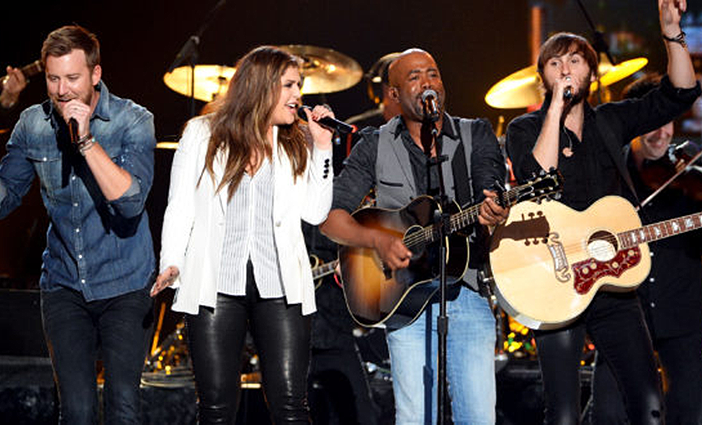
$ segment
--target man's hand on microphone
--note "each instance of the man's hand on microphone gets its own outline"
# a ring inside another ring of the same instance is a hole
[[[324,126],[321,125],[315,122],[325,117],[329,117],[334,118],[334,114],[328,106],[318,105],[312,109],[304,108],[304,111],[307,116],[308,127],[316,147],[323,150],[327,150],[332,148],[332,141],[333,131]]]
[[[68,123],[71,118],[74,118],[78,124],[78,136],[82,138],[89,134],[90,130],[90,124],[91,110],[90,106],[77,99],[73,99],[65,103],[62,110],[64,120]]]

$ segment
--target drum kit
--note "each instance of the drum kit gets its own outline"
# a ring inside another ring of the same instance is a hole
[[[540,104],[544,98],[541,82],[536,65],[532,65],[514,72],[501,80],[491,87],[485,96],[485,102],[490,106],[497,109],[506,109],[525,108]],[[592,83],[590,89],[591,93],[598,93],[600,89],[611,85],[633,74],[641,69],[648,63],[648,59],[641,57],[629,60],[614,65],[604,56],[598,67],[598,79]]]
[[[300,58],[302,62],[303,94],[328,94],[348,89],[358,83],[363,77],[363,70],[355,60],[344,54],[328,48],[305,45],[284,45],[280,48]],[[147,361],[143,380],[144,384],[162,386],[192,385],[193,380],[189,356],[184,341],[184,328],[181,322],[174,332],[158,345],[154,344],[151,355]],[[236,72],[235,68],[223,65],[198,65],[177,67],[164,75],[163,80],[168,87],[177,93],[209,103],[226,94],[229,83]],[[490,88],[485,96],[485,102],[495,109],[508,109],[525,108],[538,105],[543,101],[543,90],[535,65],[518,70],[500,80]],[[493,303],[493,310],[498,323],[497,330],[496,365],[500,370],[509,359],[536,359],[535,343],[529,329],[505,314],[497,305]],[[598,67],[598,79],[591,85],[591,91],[596,92],[633,74],[645,66],[649,60],[645,58],[635,58],[614,65],[605,58]],[[257,365],[257,358],[251,344],[247,343],[245,362],[242,372],[242,386],[260,385],[260,372]],[[175,148],[178,143],[170,143],[168,147],[159,143],[159,147]]]
[[[340,91],[350,88],[360,81],[363,75],[363,71],[359,64],[353,59],[332,49],[306,45],[285,45],[277,47],[300,58],[302,63],[303,86],[301,90],[302,94],[326,94]],[[184,65],[166,73],[163,78],[166,85],[176,92],[190,97],[192,92],[191,87],[191,73],[194,72],[194,98],[202,101],[210,102],[225,94],[231,79],[235,73],[235,68],[222,65],[197,65],[193,68]]]

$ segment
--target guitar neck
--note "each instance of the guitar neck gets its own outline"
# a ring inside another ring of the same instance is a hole
[[[620,243],[621,249],[626,249],[644,243],[650,242],[684,233],[698,229],[702,227],[702,212],[681,217],[652,224],[636,229],[618,233],[617,237]]]
[[[480,207],[479,203],[451,216],[451,225],[450,230],[453,232],[460,230],[478,221]],[[506,207],[510,207],[518,201],[520,193],[523,191],[524,187],[520,186],[521,187],[513,188],[503,193],[503,202]]]
[[[35,61],[25,66],[20,69],[23,74],[27,78],[31,77],[40,73],[43,71],[43,65],[41,61],[42,60],[35,60]]]
[[[40,59],[35,61],[19,69],[24,76],[28,79],[33,76],[42,72],[43,70],[43,65]],[[0,90],[4,85],[9,76],[5,75],[4,77],[0,79]]]
[[[559,191],[562,183],[562,179],[557,171],[553,170],[546,174],[534,179],[529,183],[511,189],[500,194],[501,200],[501,204],[506,207],[510,207],[522,200],[532,199],[537,200]],[[469,207],[461,211],[450,216],[448,233],[450,234],[460,230],[478,221],[480,209],[480,203]],[[433,224],[423,228],[420,234],[412,234],[409,241],[407,236],[403,241],[407,247],[423,243],[431,243],[435,241],[439,238],[439,229],[437,225]]]
[[[312,274],[313,280],[317,280],[326,276],[333,273],[336,268],[338,264],[339,260],[338,259],[328,263],[326,263],[320,266],[316,267],[312,269]]]

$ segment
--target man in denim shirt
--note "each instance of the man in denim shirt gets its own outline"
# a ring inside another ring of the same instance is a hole
[[[95,36],[79,26],[66,26],[53,31],[45,40],[42,51],[49,100],[23,111],[7,145],[7,154],[0,163],[0,217],[5,217],[18,206],[30,187],[35,174],[39,176],[42,196],[50,221],[40,283],[43,324],[57,383],[60,405],[60,423],[75,424],[95,423],[97,419],[96,360],[99,351],[104,364],[105,423],[139,423],[139,385],[152,315],[148,289],[155,267],[151,238],[144,206],[153,179],[153,151],[155,143],[152,113],[133,102],[111,95],[101,79],[99,44]]]

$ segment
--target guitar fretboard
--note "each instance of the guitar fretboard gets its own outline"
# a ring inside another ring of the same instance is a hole
[[[28,78],[39,73],[43,71],[43,65],[41,61],[42,60],[35,60],[35,61],[21,68],[21,72]]]
[[[312,270],[312,274],[313,280],[316,280],[326,276],[333,273],[338,264],[338,259],[333,261],[314,268]]]
[[[449,234],[462,229],[478,221],[480,208],[480,204],[470,207],[460,212],[451,215],[450,220],[450,225]],[[527,193],[532,193],[533,189],[533,184],[527,184],[509,190],[503,193],[503,205],[510,206],[514,205],[518,200],[524,198]],[[439,235],[439,231],[435,225],[424,227],[422,234],[424,240],[415,242],[414,245],[418,242],[425,243],[430,243],[438,239]],[[533,198],[537,198],[544,195],[534,195]]]
[[[702,213],[695,213],[689,215],[656,223],[652,224],[636,229],[618,233],[617,237],[620,243],[621,249],[626,249],[640,244],[654,241],[698,229],[702,227]]]

